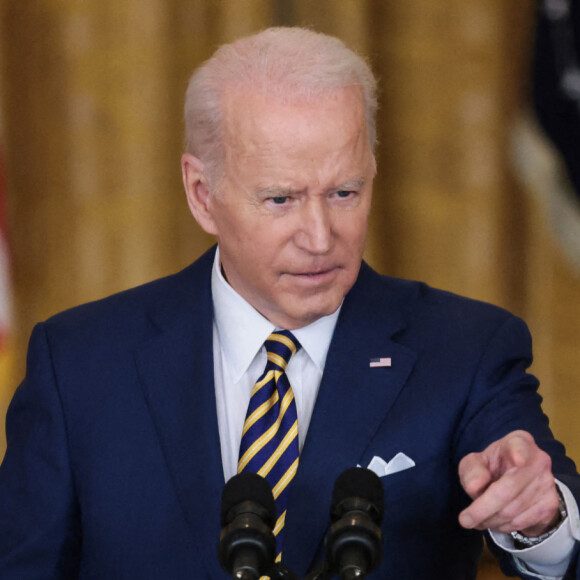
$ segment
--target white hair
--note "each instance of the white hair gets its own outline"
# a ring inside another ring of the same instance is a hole
[[[364,104],[368,137],[372,150],[376,140],[376,112],[377,108],[376,81],[368,64],[337,38],[299,27],[275,27],[220,47],[215,54],[195,71],[189,82],[185,104],[186,150],[197,157],[204,163],[209,181],[215,187],[222,175],[224,157],[222,132],[223,112],[222,102],[226,89],[245,87],[287,101],[299,98],[310,98],[348,87],[359,87]]]

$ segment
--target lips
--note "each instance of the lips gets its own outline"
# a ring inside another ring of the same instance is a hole
[[[334,267],[320,268],[298,272],[292,272],[288,274],[296,278],[300,279],[316,281],[323,281],[329,278],[335,274],[340,269],[336,266],[332,266]]]
[[[334,264],[317,264],[315,265],[308,266],[299,271],[289,272],[296,275],[316,275],[329,272],[339,267]]]
[[[328,270],[323,270],[312,272],[301,272],[296,274],[296,275],[305,276],[317,276],[326,274],[334,270],[332,269],[326,269]]]

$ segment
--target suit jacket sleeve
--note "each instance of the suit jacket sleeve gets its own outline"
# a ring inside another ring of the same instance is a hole
[[[9,409],[7,420],[7,451],[0,469],[0,577],[4,580],[35,578],[66,580],[78,577],[78,566],[80,555],[80,533],[78,509],[75,505],[73,479],[69,462],[66,420],[63,414],[48,341],[43,326],[39,324],[33,332],[30,343],[26,378],[17,390]]]
[[[483,354],[472,384],[472,389],[457,437],[457,462],[470,451],[480,451],[495,440],[516,429],[522,429],[531,433],[539,446],[551,456],[553,475],[568,486],[580,505],[580,480],[573,462],[566,456],[564,446],[552,436],[548,419],[541,409],[542,397],[537,393],[538,381],[525,371],[531,363],[531,337],[525,324],[519,318],[509,317],[496,332]],[[502,569],[508,574],[512,575],[517,573],[513,565],[512,557],[501,550],[490,540],[487,545],[499,556]],[[575,577],[578,549],[574,554],[566,577]]]

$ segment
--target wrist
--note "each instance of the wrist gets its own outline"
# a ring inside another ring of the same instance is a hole
[[[515,549],[526,549],[538,545],[546,540],[554,534],[565,520],[568,514],[567,513],[565,502],[559,489],[556,485],[559,501],[558,513],[553,523],[547,531],[536,535],[525,534],[521,531],[514,531],[510,534],[513,540]]]

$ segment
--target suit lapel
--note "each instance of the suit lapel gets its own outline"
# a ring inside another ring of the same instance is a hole
[[[405,326],[396,302],[383,294],[377,298],[372,292],[372,286],[365,280],[367,273],[363,272],[359,281],[345,302],[331,344],[319,393],[302,453],[298,472],[292,488],[285,533],[284,562],[300,575],[304,575],[311,565],[329,524],[329,510],[334,483],[338,475],[347,468],[357,465],[377,430],[384,421],[412,369],[417,354],[391,340],[392,335]],[[392,357],[391,368],[369,368],[370,358]]]
[[[217,561],[217,543],[219,536],[220,497],[224,482],[216,409],[213,366],[211,293],[209,283],[212,254],[209,260],[206,255],[203,268],[196,264],[187,281],[182,284],[183,290],[180,296],[166,296],[172,306],[170,315],[156,313],[156,324],[161,330],[135,354],[136,362],[146,400],[162,446],[170,475],[195,540],[195,544],[210,576],[217,578],[224,577]]]

